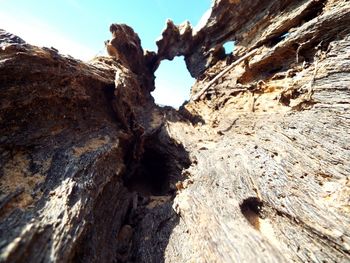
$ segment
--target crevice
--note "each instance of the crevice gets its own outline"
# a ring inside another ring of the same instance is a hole
[[[259,199],[255,197],[250,197],[246,199],[240,204],[240,209],[242,213],[247,220],[256,230],[260,230],[260,224],[259,220],[262,215],[262,212],[263,202]]]
[[[131,192],[135,191],[145,196],[156,195],[156,196],[168,194],[169,190],[169,163],[170,161],[168,156],[163,154],[160,150],[155,147],[153,147],[146,142],[143,150],[143,154],[137,167],[134,173],[130,177],[125,179],[125,185]]]
[[[319,1],[315,1],[311,2],[309,6],[298,16],[294,17],[292,20],[286,21],[285,25],[280,28],[267,37],[267,38],[260,41],[256,44],[256,47],[260,46],[265,45],[270,48],[276,45],[280,42],[287,38],[294,29],[300,27],[304,24],[310,21],[320,15],[324,7],[326,0],[323,0]]]
[[[173,141],[162,127],[158,131],[148,136],[141,136],[136,143],[137,147],[136,152],[132,153],[134,158],[129,164],[130,168],[128,173],[126,173],[123,179],[125,185],[130,192],[136,192],[143,196],[156,196],[173,195],[175,189],[173,186],[176,182],[183,179],[181,173],[182,169],[187,168],[190,164],[187,153],[182,145],[178,145]]]
[[[112,105],[113,105],[113,101],[115,100],[115,93],[114,95],[115,88],[115,84],[113,83],[114,84],[107,85],[104,87],[104,91],[105,97],[107,103],[106,104],[108,108],[108,111],[113,121],[115,121],[117,124],[118,122],[118,120]]]
[[[254,65],[248,65],[252,68],[246,68],[246,72],[240,78],[237,82],[244,84],[256,80],[261,79],[265,80],[271,77],[276,73],[285,71],[296,63],[300,63],[304,62],[311,63],[314,61],[314,56],[316,52],[314,48],[318,44],[322,50],[326,50],[330,41],[331,37],[326,37],[324,36],[320,43],[315,44],[316,41],[312,39],[303,43],[289,43],[285,44],[281,42],[285,40],[288,42],[288,37],[298,28],[317,17],[319,17],[323,10],[324,6],[325,0],[320,1],[315,1],[297,17],[296,17],[285,26],[256,44],[254,48],[258,48],[264,46],[270,49],[276,49],[275,56],[273,57],[268,57]],[[277,46],[280,42],[281,44],[281,46]]]
[[[271,48],[276,45],[280,42],[287,38],[289,36],[289,32],[287,31],[285,32],[284,32],[277,36],[273,37],[267,41],[265,45],[270,48]]]
[[[279,102],[285,106],[290,106],[291,99],[292,100],[298,98],[302,93],[298,90],[297,89],[293,89],[288,92],[282,92],[280,97]]]
[[[173,200],[176,193],[176,183],[185,179],[182,171],[190,166],[189,155],[182,145],[177,144],[169,135],[162,124],[156,131],[148,135],[141,135],[135,139],[135,145],[130,153],[128,168],[127,172],[123,176],[123,182],[131,196],[130,204],[124,220],[117,236],[118,242],[116,262],[164,262],[164,254],[172,229],[177,225],[180,220],[172,208]]]

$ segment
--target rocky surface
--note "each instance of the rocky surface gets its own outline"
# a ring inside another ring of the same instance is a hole
[[[172,21],[167,21],[166,28],[162,34],[162,38],[157,42],[159,59],[171,59],[175,56],[184,56],[189,71],[194,78],[201,78],[206,70],[214,65],[225,56],[224,44],[230,41],[234,41],[236,46],[233,56],[239,56],[250,50],[255,48],[275,46],[277,42],[281,41],[286,35],[291,34],[297,35],[295,30],[304,26],[309,25],[308,21],[314,21],[322,11],[326,3],[331,10],[335,5],[343,6],[342,10],[345,17],[341,18],[344,22],[338,24],[336,29],[332,26],[334,22],[330,19],[325,18],[325,24],[321,23],[316,24],[322,28],[322,33],[327,28],[341,31],[346,29],[348,21],[346,9],[347,1],[337,1],[315,0],[300,1],[286,0],[281,1],[277,0],[246,1],[226,0],[214,0],[206,23],[195,29],[187,22],[178,26],[174,25]],[[304,39],[298,38],[302,42],[293,41],[293,48],[306,43],[312,45],[314,40],[319,39],[315,36],[309,36],[314,32],[309,28],[305,28],[307,33]],[[225,52],[230,53],[232,49]]]
[[[114,255],[113,250],[101,244],[98,240],[118,231],[128,208],[128,193],[120,180],[125,168],[123,160],[125,153],[120,150],[123,145],[129,145],[129,138],[120,128],[110,102],[114,91],[114,74],[115,62],[109,59],[94,64],[87,64],[59,55],[55,49],[40,49],[18,41],[14,43],[4,38],[1,43],[1,62],[0,66],[1,106],[0,116],[1,122],[1,218],[0,230],[1,242],[1,261],[16,262],[33,262],[68,261],[79,255],[90,251],[81,252],[77,245],[88,234],[90,239],[83,246],[94,247],[102,252],[92,254],[92,260],[98,256],[105,260]],[[101,229],[102,225],[95,222],[103,217],[110,229]],[[101,196],[105,196],[115,206],[106,206]]]
[[[34,47],[6,31],[1,31],[0,70],[1,103],[0,114],[1,153],[0,188],[0,262],[97,262],[126,261],[132,257],[129,248],[132,241],[131,236],[144,214],[159,213],[176,218],[171,206],[176,182],[181,179],[182,166],[188,166],[189,162],[186,151],[169,137],[163,127],[165,110],[161,111],[154,103],[150,93],[154,76],[148,71],[144,71],[147,61],[141,51],[138,69],[119,58],[97,58],[87,63],[60,55],[56,49]],[[147,227],[148,231],[156,232],[161,221],[162,217],[153,219],[154,227]],[[150,224],[149,215],[145,220],[141,225]],[[153,256],[160,257],[164,247]],[[130,39],[137,39],[136,33],[130,35]],[[169,236],[170,230],[164,230],[164,236]],[[123,24],[119,27],[130,29]]]
[[[57,50],[32,46],[1,29],[0,37],[0,262],[333,262],[348,262],[350,258],[350,183],[349,179],[350,139],[349,91],[350,79],[350,2],[341,0],[265,1],[215,0],[208,21],[194,30],[188,22],[176,27],[170,20],[158,43],[158,52],[145,52],[136,33],[128,25],[111,25],[112,40],[105,43],[111,57],[100,57],[86,63],[59,54]],[[161,60],[181,55],[185,57],[188,69],[198,79],[191,92],[193,98],[203,89],[203,94],[192,100],[176,111],[168,107],[158,108],[149,93],[154,89],[154,73]],[[232,54],[225,54],[222,45],[231,39],[237,43]],[[214,78],[231,65],[232,69],[220,77]],[[252,51],[251,55],[238,64],[238,59]]]
[[[259,41],[248,40],[249,32],[244,40],[237,39],[237,54],[243,42],[247,50],[257,48],[257,53],[236,66],[208,89],[199,101],[193,101],[185,105],[186,112],[203,117],[203,125],[184,129],[178,122],[172,125],[170,133],[181,141],[197,161],[188,171],[188,184],[176,197],[174,207],[181,216],[181,220],[172,233],[166,253],[170,262],[253,262],[258,260],[262,262],[346,262],[350,260],[349,203],[350,186],[349,179],[350,138],[349,105],[350,55],[349,2],[339,1],[301,1],[297,6],[294,0],[293,8],[270,16],[271,20],[262,27],[260,19],[253,32]],[[230,65],[225,60],[204,71],[205,79],[197,81],[192,90],[193,96],[212,79]],[[288,31],[288,34],[269,43],[264,40],[276,28],[281,27],[283,21],[290,21],[287,26],[285,22],[276,35]],[[306,13],[301,9],[310,7],[318,12],[305,21],[297,15]],[[181,257],[176,260],[171,259],[176,252]],[[237,9],[248,2],[237,3]]]

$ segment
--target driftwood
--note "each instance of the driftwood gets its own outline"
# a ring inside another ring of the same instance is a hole
[[[216,0],[213,4],[210,20],[196,33],[188,23],[178,27],[169,22],[159,46],[159,54],[150,53],[144,58],[141,45],[127,45],[140,42],[137,34],[126,25],[112,25],[113,40],[109,44],[114,58],[100,57],[87,64],[61,55],[56,50],[31,46],[18,38],[0,29],[0,262],[350,262],[350,183],[350,114],[350,68],[350,1],[324,0],[256,0],[236,1]],[[200,79],[209,73],[226,74],[220,82],[197,81],[192,90],[194,94],[210,85],[207,95],[186,104],[178,111],[168,107],[158,108],[149,93],[153,90],[153,72],[159,60],[183,54],[190,72]],[[208,51],[230,40],[236,40],[236,56],[243,56],[242,50],[260,51],[247,55],[249,66],[244,68],[238,62],[227,68],[219,53],[209,56]],[[117,45],[121,33],[125,45]],[[217,61],[215,67],[206,67],[213,61]],[[136,49],[134,53],[127,52],[131,47]]]

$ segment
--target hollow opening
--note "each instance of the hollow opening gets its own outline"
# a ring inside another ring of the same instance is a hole
[[[189,167],[190,163],[189,154],[182,145],[175,142],[169,135],[165,129],[160,128],[153,133],[145,136],[141,136],[135,144],[128,160],[127,170],[123,177],[123,183],[130,193],[130,203],[121,228],[118,233],[117,262],[163,262],[162,258],[172,231],[179,221],[179,219],[172,207],[174,198],[176,193],[176,183],[183,181],[185,177],[182,170]]]
[[[272,38],[266,43],[267,46],[271,48],[272,47],[276,45],[280,42],[286,39],[290,34],[289,32],[284,32],[279,35]]]
[[[182,145],[176,144],[168,135],[164,130],[160,130],[155,133],[142,139],[138,144],[143,147],[137,151],[142,154],[137,157],[132,153],[134,160],[129,162],[129,170],[125,175],[123,179],[125,185],[129,190],[131,192],[135,192],[140,196],[148,197],[149,196],[174,196],[176,189],[175,184],[183,179],[182,170],[188,168],[190,164],[187,152]]]
[[[177,108],[181,106],[185,101],[189,99],[190,95],[190,88],[194,83],[196,79],[192,78],[186,66],[183,55],[180,57],[175,57],[172,61],[166,60],[162,61],[159,67],[155,73],[156,78],[155,83],[156,89],[152,93],[156,103],[161,106],[171,106]]]
[[[229,41],[225,43],[224,44],[223,46],[225,50],[225,54],[227,55],[232,54],[234,49],[235,49],[235,41]]]
[[[255,197],[250,197],[246,199],[240,204],[240,209],[242,213],[247,220],[255,229],[260,230],[260,219],[262,211],[262,208],[263,204],[261,200]]]
[[[170,160],[169,160],[168,156],[164,154],[156,148],[149,146],[145,146],[143,155],[142,156],[138,167],[134,175],[126,182],[126,186],[132,191],[134,191],[144,196],[158,196],[165,195],[169,194],[169,168],[168,164]]]

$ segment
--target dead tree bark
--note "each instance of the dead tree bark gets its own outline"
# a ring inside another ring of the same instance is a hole
[[[178,27],[169,22],[162,40],[158,44],[162,53],[144,58],[141,45],[123,46],[137,49],[132,55],[117,46],[115,39],[109,43],[115,55],[124,59],[100,58],[87,64],[59,55],[57,50],[33,47],[17,37],[0,30],[0,262],[300,262],[348,262],[350,258],[350,182],[350,107],[350,2],[338,0],[283,0],[239,1],[215,0],[208,24],[195,33],[188,23]],[[190,73],[198,78],[191,94],[205,89],[206,96],[189,102],[178,111],[168,108],[158,108],[149,94],[153,89],[153,71],[160,59],[169,58],[184,54]],[[234,40],[236,44],[233,57],[241,57],[249,50],[255,50],[243,63],[234,63],[227,72],[226,60],[212,55],[211,50],[219,50],[225,42]],[[140,43],[136,33],[127,26],[114,25],[114,37],[125,32],[125,42]],[[217,75],[221,73],[219,82],[208,82],[206,75]],[[125,63],[131,55],[137,56],[133,64]]]

